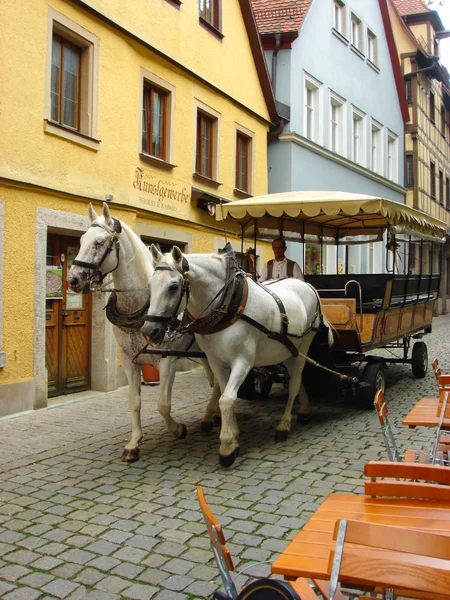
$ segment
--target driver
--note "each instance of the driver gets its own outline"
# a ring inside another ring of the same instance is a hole
[[[285,253],[287,248],[285,240],[281,237],[276,239],[272,243],[272,247],[274,255],[274,259],[269,260],[264,266],[262,270],[259,282],[263,282],[273,279],[279,279],[289,277],[305,280],[303,274],[299,266],[296,262],[285,257]]]

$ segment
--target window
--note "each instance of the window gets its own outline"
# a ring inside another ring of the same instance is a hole
[[[375,172],[379,173],[382,172],[382,126],[376,122],[372,121],[371,142],[371,169]]]
[[[444,138],[445,138],[446,134],[446,110],[444,105],[442,105],[441,110],[441,133]]]
[[[364,117],[361,113],[353,111],[352,118],[352,157],[353,161],[361,165],[363,161],[363,133]]]
[[[235,189],[250,194],[252,191],[253,153],[253,134],[240,127],[236,130],[236,150],[235,173]]]
[[[52,46],[51,87],[51,119],[60,124],[74,129],[79,131],[80,86],[81,72],[81,49],[58,35],[54,34]]]
[[[430,162],[430,194],[433,199],[435,199],[436,195],[436,191],[435,172],[435,164],[432,162]]]
[[[333,5],[333,28],[337,31],[343,35],[345,35],[346,25],[345,20],[346,22],[345,15],[346,17],[345,10],[345,4],[339,0],[334,0]]]
[[[412,81],[413,80],[409,79],[405,81],[405,90],[407,101],[409,104],[412,103]]]
[[[361,51],[362,51],[362,24],[361,20],[352,13],[351,16],[351,42],[354,47]]]
[[[304,133],[305,137],[318,143],[320,135],[319,104],[320,105],[319,99],[320,88],[321,84],[309,76],[305,78],[305,87],[304,91],[305,99],[305,103],[304,120],[305,118]]]
[[[173,132],[175,96],[175,87],[149,71],[141,67],[140,76],[140,97],[141,101],[140,112],[140,128],[141,134],[139,151],[142,159],[151,161],[165,167],[173,167]]]
[[[435,98],[434,93],[430,91],[429,100],[429,104],[430,118],[433,123],[435,122]]]
[[[220,0],[199,0],[199,15],[201,19],[218,30],[220,30],[220,7]]]
[[[342,153],[344,146],[344,121],[343,108],[345,101],[341,98],[333,94],[330,94],[330,149],[336,153]]]
[[[388,132],[387,149],[387,177],[389,180],[396,181],[398,180],[398,158],[397,137],[394,133]]]
[[[446,191],[445,189],[446,197],[445,205],[448,211],[449,209],[450,211],[450,180],[447,176],[446,181]]]
[[[99,149],[99,140],[97,140],[97,127],[98,67],[98,38],[77,24],[50,7],[48,14],[49,19],[47,49],[45,120],[45,131],[94,149]]]
[[[194,169],[195,174],[213,180],[213,182],[218,184],[218,154],[219,134],[220,114],[201,102],[196,101],[196,117],[195,140],[196,149]]]
[[[368,60],[372,62],[376,66],[378,61],[377,50],[378,50],[377,45],[377,39],[374,33],[367,29],[367,56]]]
[[[167,107],[167,92],[160,89],[147,82],[144,85],[143,112],[142,124],[143,122],[142,137],[142,152],[160,159],[166,160],[166,141]]]
[[[442,206],[444,206],[444,176],[443,171],[439,170],[439,201]]]
[[[405,173],[405,186],[408,187],[412,187],[414,186],[414,182],[413,159],[413,154],[406,154]]]

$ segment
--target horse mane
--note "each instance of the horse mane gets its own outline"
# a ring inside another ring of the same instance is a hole
[[[122,221],[120,221],[123,231],[127,236],[131,245],[132,245],[135,255],[134,259],[142,268],[146,274],[149,280],[154,271],[150,252],[137,234],[126,224]]]

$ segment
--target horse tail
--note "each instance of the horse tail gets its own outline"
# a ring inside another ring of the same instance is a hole
[[[322,312],[322,315],[323,325],[328,328],[328,344],[330,347],[334,344],[334,340],[333,331],[335,331],[335,329]]]

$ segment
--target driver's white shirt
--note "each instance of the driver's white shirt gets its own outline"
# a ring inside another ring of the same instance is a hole
[[[286,257],[280,261],[274,260],[273,262],[272,279],[279,279],[287,277],[287,261]],[[293,273],[293,277],[304,280],[303,274],[298,264],[294,263]],[[267,262],[263,267],[259,281],[262,282],[268,280],[267,273]]]

